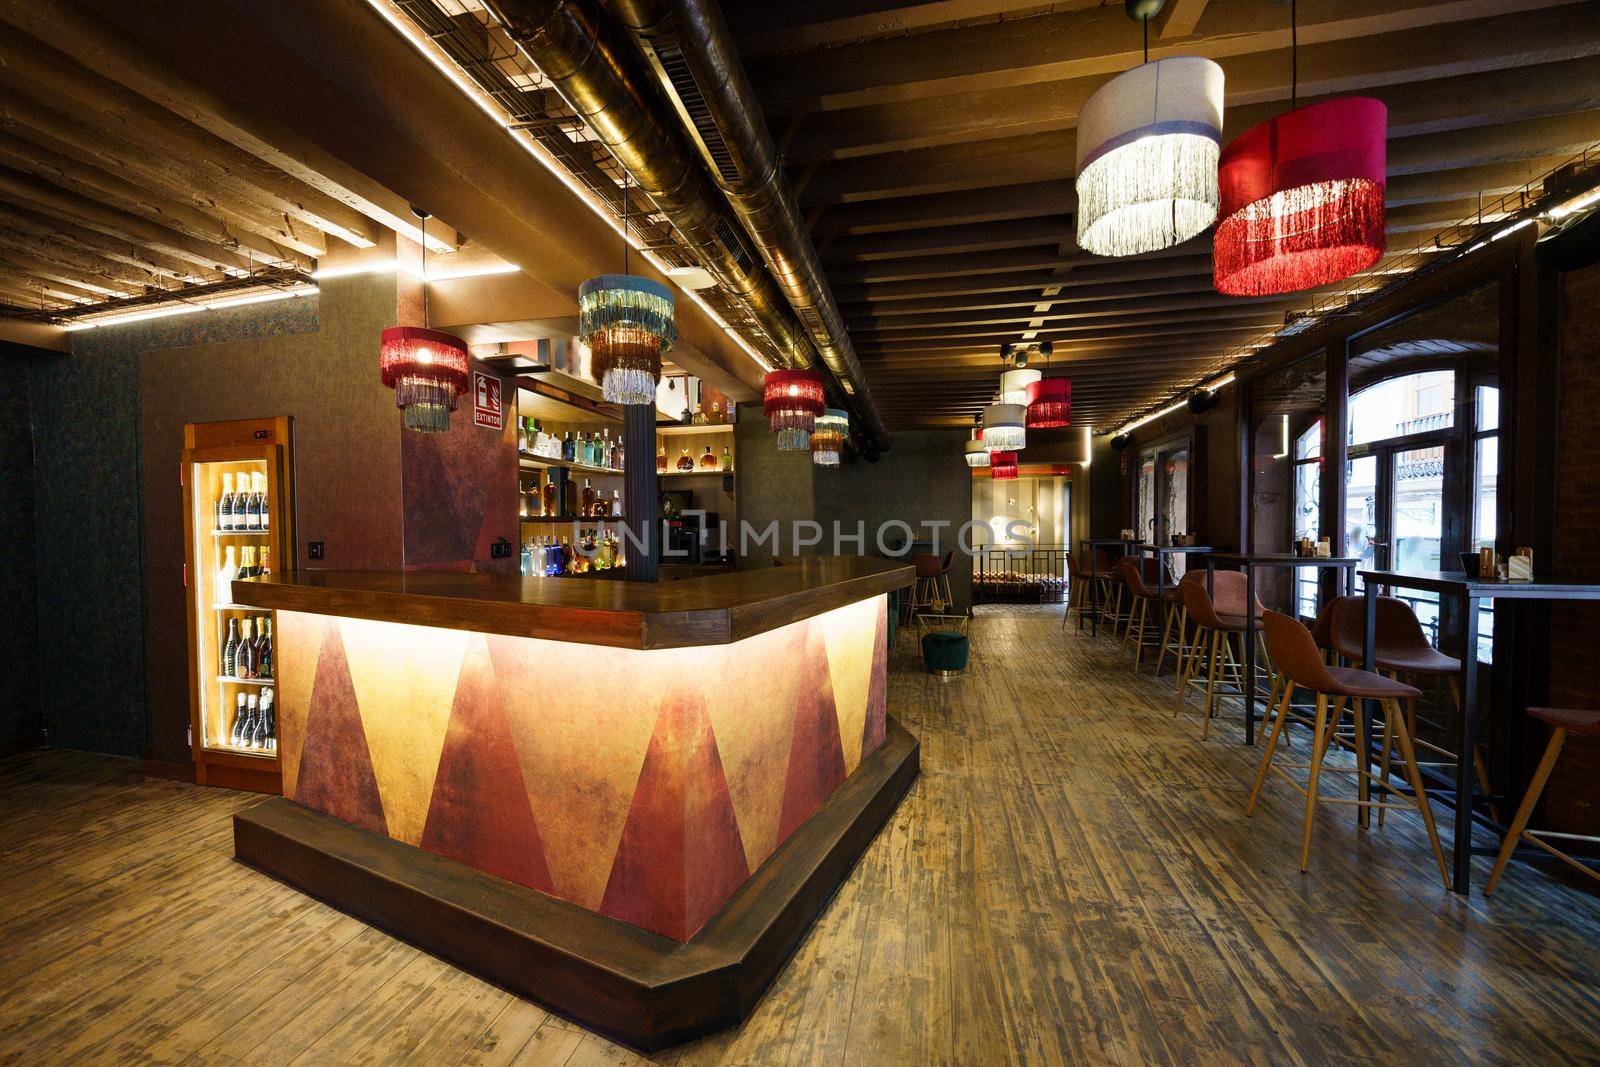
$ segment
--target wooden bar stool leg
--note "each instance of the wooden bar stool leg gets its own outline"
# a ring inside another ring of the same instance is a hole
[[[1394,736],[1393,725],[1389,720],[1389,716],[1385,716],[1381,745],[1381,754],[1379,764],[1379,780],[1386,786],[1390,780],[1391,751]],[[1386,806],[1379,806],[1378,811],[1378,825],[1381,829],[1385,823]],[[1383,794],[1380,790],[1380,801]]]
[[[1281,704],[1276,705],[1276,718],[1268,737],[1256,778],[1247,803],[1247,817],[1252,814],[1271,766],[1271,762],[1277,743],[1285,728],[1294,687],[1293,683],[1287,683]]]
[[[1162,610],[1164,618],[1160,646],[1158,650],[1158,657],[1155,667],[1155,672],[1159,675],[1164,663],[1165,656],[1167,653],[1175,619],[1175,613],[1170,604],[1163,603]]]
[[[1203,740],[1207,738],[1213,712],[1216,676],[1219,656],[1219,639],[1223,636],[1221,631],[1213,631],[1211,636],[1208,660],[1208,677],[1206,691],[1206,702],[1204,711],[1202,736]]]
[[[1307,785],[1300,868],[1304,874],[1308,867],[1314,815],[1323,760],[1327,749],[1330,733],[1328,729],[1328,699],[1326,694],[1318,693],[1314,733],[1310,763],[1309,780]]]
[[[1484,895],[1492,894],[1511,856],[1523,835],[1532,812],[1537,804],[1564,744],[1567,734],[1567,730],[1557,727],[1552,730],[1549,743],[1509,828],[1492,871],[1484,887]]]
[[[1436,859],[1443,884],[1447,891],[1451,888],[1450,874],[1437,834],[1430,803],[1427,798],[1416,759],[1411,737],[1396,700],[1391,699],[1384,702],[1387,707],[1389,716],[1393,719],[1408,777],[1418,809],[1423,821]],[[1462,817],[1470,819],[1472,813],[1466,812]]]

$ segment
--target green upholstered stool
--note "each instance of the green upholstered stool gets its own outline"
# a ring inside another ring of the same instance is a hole
[[[922,649],[925,665],[929,671],[943,678],[952,678],[960,674],[967,665],[969,654],[969,642],[966,636],[952,630],[931,630],[922,636]]]

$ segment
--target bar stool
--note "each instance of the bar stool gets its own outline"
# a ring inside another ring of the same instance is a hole
[[[1528,715],[1551,726],[1550,740],[1509,829],[1484,890],[1486,896],[1492,894],[1515,848],[1524,840],[1542,849],[1592,878],[1600,879],[1600,871],[1587,867],[1542,839],[1543,835],[1590,842],[1600,841],[1597,837],[1585,835],[1555,834],[1548,831],[1535,831],[1526,829],[1529,818],[1543,791],[1568,735],[1600,736],[1600,711],[1588,710],[1535,707],[1527,709]]]
[[[1380,595],[1375,606],[1374,665],[1380,672],[1397,679],[1402,676],[1414,683],[1418,677],[1445,677],[1458,715],[1462,712],[1458,678],[1462,668],[1461,661],[1437,650],[1430,644],[1412,607],[1403,600]],[[1350,662],[1358,664],[1364,661],[1365,623],[1365,598],[1358,596],[1339,597],[1330,605],[1332,646]],[[1406,703],[1406,725],[1415,747],[1447,757],[1445,761],[1423,765],[1454,768],[1460,755],[1416,735],[1417,711],[1414,697]],[[1487,768],[1480,751],[1474,750],[1474,769],[1478,784],[1485,794],[1491,793]],[[1386,774],[1390,755],[1387,742],[1380,761]],[[1384,814],[1379,810],[1380,826]]]
[[[1146,642],[1146,634],[1156,638],[1156,631],[1149,623],[1150,606],[1158,601],[1158,590],[1146,584],[1148,569],[1125,558],[1117,564],[1123,587],[1129,591],[1131,598],[1128,623],[1121,649],[1125,651],[1130,641],[1134,642],[1136,655],[1133,669],[1137,672],[1141,664]]]
[[[1105,604],[1109,596],[1112,568],[1109,556],[1104,549],[1092,548],[1085,573],[1089,581],[1089,598],[1090,616],[1092,620],[1102,615]]]
[[[1091,595],[1090,585],[1093,579],[1080,567],[1074,554],[1068,552],[1066,559],[1068,574],[1068,596],[1062,618],[1062,628],[1065,628],[1070,617],[1077,614],[1077,629],[1082,630],[1089,609],[1085,606]]]
[[[1179,582],[1186,617],[1195,626],[1195,641],[1189,648],[1180,676],[1174,718],[1181,714],[1189,683],[1194,678],[1203,655],[1206,669],[1206,699],[1203,717],[1202,739],[1207,738],[1213,713],[1219,670],[1224,684],[1232,683],[1243,693],[1243,667],[1233,653],[1233,635],[1245,633],[1244,618],[1219,614],[1203,580]]]
[[[1247,816],[1252,814],[1270,769],[1306,796],[1300,863],[1301,872],[1307,871],[1315,807],[1324,761],[1347,709],[1355,720],[1359,712],[1354,702],[1370,699],[1380,701],[1386,738],[1392,730],[1401,750],[1406,778],[1413,790],[1410,796],[1390,785],[1387,774],[1377,776],[1367,769],[1366,748],[1357,731],[1357,764],[1347,770],[1356,774],[1359,785],[1357,800],[1321,798],[1327,803],[1354,804],[1363,809],[1408,806],[1415,808],[1423,820],[1445,889],[1451,888],[1449,874],[1417,764],[1414,749],[1397,701],[1421,694],[1414,687],[1373,672],[1325,665],[1309,630],[1296,619],[1268,610],[1261,619],[1267,647],[1287,680],[1282,698],[1272,711],[1272,725],[1247,806]],[[1305,725],[1305,717],[1292,711],[1292,698],[1297,687],[1317,693],[1310,763],[1276,766],[1271,761],[1277,744],[1291,718]],[[1287,773],[1291,768],[1308,770],[1308,783],[1304,788]],[[1380,800],[1370,800],[1369,787],[1375,782],[1380,789]],[[1403,804],[1381,799],[1385,792],[1400,798]],[[1335,698],[1330,712],[1330,697]]]
[[[941,574],[941,558],[931,554],[922,554],[911,558],[916,574],[906,605],[906,617],[908,621],[917,615],[919,610],[929,610],[941,605],[941,592],[939,586],[939,578]]]
[[[942,558],[938,576],[938,583],[942,596],[942,608],[947,612],[952,610],[954,605],[953,596],[948,576],[953,564],[955,556],[954,550],[948,550]]]
[[[1101,624],[1110,624],[1112,637],[1116,637],[1124,631],[1131,618],[1132,612],[1131,594],[1128,606],[1124,608],[1124,594],[1128,592],[1122,578],[1121,563],[1128,562],[1125,556],[1110,568],[1107,580],[1107,595],[1103,603],[1100,619]]]
[[[1204,571],[1188,571],[1179,582],[1168,589],[1167,594],[1166,614],[1155,673],[1160,674],[1167,652],[1173,652],[1180,683],[1189,647],[1186,638],[1189,621],[1182,594],[1182,584],[1204,580]]]

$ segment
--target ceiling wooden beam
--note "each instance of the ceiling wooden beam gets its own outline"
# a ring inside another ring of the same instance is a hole
[[[930,97],[1031,83],[1055,83],[1122,72],[1141,62],[1141,34],[1117,5],[962,27],[762,59],[746,65],[768,117]],[[1303,61],[1322,44],[1383,35],[1382,48],[1436,35],[1444,26],[1470,20],[1491,23],[1502,38],[1537,32],[1549,22],[1547,9],[1579,0],[1322,0],[1301,13],[1299,39]],[[1218,60],[1290,48],[1289,12],[1266,3],[1226,3],[1209,7],[1196,34],[1180,42],[1152,44],[1150,58],[1191,53]],[[1424,68],[1436,59],[1427,51],[1411,53]],[[1573,15],[1559,12],[1555,20],[1572,30]],[[1490,40],[1482,44],[1505,49],[1508,42]]]
[[[1037,0],[809,0],[803,4],[756,0],[752,3],[726,2],[723,7],[745,57],[879,38],[980,19],[993,19],[1015,14],[1029,15],[1039,10]],[[1055,7],[1089,8],[1102,0],[1073,0]]]
[[[0,192],[13,203],[45,215],[76,225],[81,225],[121,239],[144,245],[158,252],[201,266],[209,272],[248,272],[253,265],[251,260],[235,251],[209,241],[195,238],[137,215],[117,210],[4,167],[0,167]]]
[[[373,247],[380,229],[372,219],[163,108],[83,66],[42,42],[9,35],[0,38],[0,59],[13,86],[22,80],[46,91],[35,99],[74,105],[103,129],[116,132],[123,139],[136,139],[152,152],[150,157],[133,160],[145,172],[155,171],[163,161],[178,165],[187,180],[259,210],[336,237],[356,247]]]
[[[1072,246],[1075,242],[1076,226],[1071,215],[1053,215],[1037,218],[912,229],[902,231],[838,238],[830,246],[823,263],[854,262],[900,259],[926,255],[945,255],[1024,247],[1043,244]]]
[[[95,230],[29,211],[14,204],[0,203],[0,226],[28,235],[45,244],[56,243],[80,248],[99,257],[180,282],[197,282],[205,280],[212,271],[199,269],[194,263],[153,251],[148,248]]]

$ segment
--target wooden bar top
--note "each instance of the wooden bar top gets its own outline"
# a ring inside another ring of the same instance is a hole
[[[299,571],[233,582],[233,602],[248,606],[635,649],[656,649],[729,643],[911,584],[915,569],[905,563],[872,557],[786,557],[773,566],[664,582],[642,583],[438,572]]]

